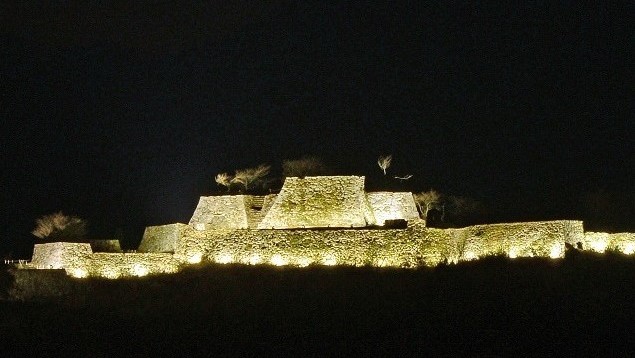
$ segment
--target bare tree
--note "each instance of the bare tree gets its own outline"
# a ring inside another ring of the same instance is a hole
[[[61,211],[56,213],[45,215],[36,220],[36,226],[32,233],[35,236],[41,239],[50,240],[67,240],[76,241],[84,238],[86,234],[86,228],[87,224],[84,220],[74,216],[70,216],[64,215]]]
[[[329,173],[329,169],[323,162],[320,158],[312,156],[294,160],[284,160],[282,164],[283,174],[284,177],[303,177],[311,175],[324,175]]]
[[[408,180],[412,178],[414,176],[411,174],[406,174],[408,175],[398,176],[394,176],[394,178],[402,182]]]
[[[226,187],[228,192],[230,189],[232,180],[232,176],[226,173],[220,173],[216,175],[215,180],[218,185],[221,185]]]
[[[416,194],[413,195],[414,200],[420,211],[422,215],[423,219],[427,219],[428,213],[431,209],[440,207],[441,203],[441,194],[431,188],[429,191]]]
[[[231,183],[239,183],[243,185],[246,191],[250,189],[255,182],[262,179],[268,175],[271,167],[268,165],[262,164],[258,166],[259,167],[236,170],[235,174],[233,179],[231,179]]]
[[[389,155],[385,156],[381,156],[379,157],[377,162],[380,168],[383,172],[385,176],[386,174],[387,168],[390,167],[392,159],[392,155]]]

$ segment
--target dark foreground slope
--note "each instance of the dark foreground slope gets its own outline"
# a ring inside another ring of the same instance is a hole
[[[414,271],[366,268],[328,268],[280,269],[268,267],[212,266],[194,268],[177,275],[137,280],[108,281],[92,280],[84,282],[82,288],[69,297],[36,302],[0,302],[0,356],[169,356],[276,355],[289,356],[358,355],[373,356],[436,355],[488,356],[507,355],[632,355],[635,345],[635,260],[617,255],[572,255],[559,262],[538,259],[511,261],[496,256],[477,262]]]

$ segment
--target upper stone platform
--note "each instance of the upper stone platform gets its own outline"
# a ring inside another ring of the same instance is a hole
[[[358,228],[372,226],[383,226],[386,220],[402,219],[411,222],[419,220],[419,215],[411,193],[407,192],[383,192],[365,193],[364,188],[365,177],[361,176],[317,176],[303,178],[287,177],[279,194],[271,194],[266,196],[238,195],[208,196],[201,197],[189,225],[198,230],[272,229],[335,228]]]
[[[280,192],[266,216],[258,226],[259,229],[326,228],[339,228],[364,227],[375,224],[375,219],[364,191],[364,176],[316,176],[302,178],[290,177],[286,179]]]

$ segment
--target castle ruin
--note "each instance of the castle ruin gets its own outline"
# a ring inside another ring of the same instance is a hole
[[[89,244],[59,242],[35,245],[32,262],[24,267],[34,269],[62,269],[74,277],[98,277],[113,278],[178,272],[182,266],[203,262],[277,265],[281,266],[336,265],[406,267],[433,266],[443,262],[457,262],[494,254],[505,254],[511,257],[564,257],[565,243],[597,251],[614,248],[628,254],[635,253],[635,234],[584,233],[582,222],[569,220],[483,225],[454,229],[428,228],[419,216],[412,194],[407,192],[364,192],[364,176],[322,176],[298,178],[289,176],[278,194],[263,196],[242,195],[202,196],[188,224],[179,223],[147,227],[137,253],[116,253],[94,252]],[[388,225],[395,222],[404,223],[403,227]]]

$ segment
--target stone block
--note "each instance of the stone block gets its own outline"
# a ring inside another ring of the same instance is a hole
[[[364,177],[356,176],[319,176],[302,178],[292,177],[287,177],[279,194],[278,194],[262,222],[258,225],[259,229],[336,228],[364,227],[375,224],[374,217],[364,191]]]
[[[188,226],[186,224],[178,223],[165,225],[146,227],[142,240],[138,249],[139,252],[165,252],[170,253],[174,252],[178,241],[182,235],[182,231]]]
[[[35,244],[31,264],[32,267],[43,269],[63,269],[73,264],[78,261],[83,261],[87,255],[93,254],[89,243],[54,242],[55,243]]]
[[[383,226],[386,220],[397,220],[402,219],[408,222],[412,222],[420,220],[419,215],[412,193],[408,192],[373,192],[367,194],[368,201],[372,209],[376,225]]]
[[[205,196],[200,198],[194,213],[188,224],[198,230],[223,229],[245,229],[249,228],[249,224],[246,199],[250,201],[251,197],[243,195],[227,195],[223,196]]]

